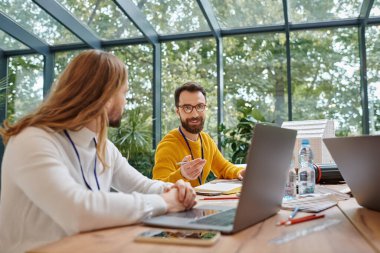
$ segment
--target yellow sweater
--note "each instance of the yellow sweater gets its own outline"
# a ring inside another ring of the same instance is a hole
[[[155,165],[153,169],[153,178],[167,182],[175,182],[180,179],[190,182],[193,187],[199,185],[198,179],[192,180],[187,180],[181,175],[180,166],[175,163],[182,161],[185,156],[190,155],[190,151],[178,128],[172,130],[162,139],[157,148],[155,156]],[[203,144],[204,157],[206,163],[203,169],[202,178],[202,184],[204,184],[211,170],[217,178],[232,179],[237,178],[238,174],[241,169],[226,160],[218,149],[214,141],[208,134],[201,132]],[[188,140],[194,159],[201,158],[201,143],[199,137],[197,141],[192,141]]]

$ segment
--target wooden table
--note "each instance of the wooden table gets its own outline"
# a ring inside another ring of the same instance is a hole
[[[133,242],[136,235],[151,228],[140,225],[129,226],[107,229],[75,235],[36,249],[29,251],[31,253],[66,253],[70,252],[93,253],[99,252],[116,253],[150,252],[155,253],[163,252],[167,253],[176,252],[192,253],[196,252],[229,253],[237,252],[242,253],[247,252],[287,252],[291,253],[302,252],[314,252],[319,253],[324,252],[380,252],[380,212],[375,212],[359,206],[354,198],[345,201],[341,201],[339,205],[324,211],[325,218],[289,226],[275,226],[276,222],[284,219],[289,215],[289,211],[284,210],[264,221],[233,235],[223,235],[217,243],[210,247],[144,243]],[[288,236],[314,230],[327,222],[339,222],[317,232],[311,232],[304,236],[299,235],[294,239],[285,243],[276,244],[271,241],[275,238],[284,238]],[[223,204],[236,205],[236,200],[223,201]],[[297,217],[308,214],[300,213]],[[200,201],[200,205],[207,201]]]

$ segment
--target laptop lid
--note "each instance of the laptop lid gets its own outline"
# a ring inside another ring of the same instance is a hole
[[[249,150],[247,157],[247,169],[243,183],[239,202],[237,208],[233,210],[227,206],[200,206],[188,211],[179,213],[172,213],[151,218],[144,221],[144,224],[164,227],[213,230],[220,231],[224,233],[234,233],[257,223],[277,213],[280,209],[288,170],[290,164],[297,131],[268,125],[258,124],[255,127]],[[234,221],[230,224],[222,225],[197,222],[205,219],[204,216],[210,214],[209,218],[231,213],[233,211]]]
[[[380,146],[380,136],[357,136],[353,137],[326,138],[323,140],[337,165],[339,170],[347,184],[350,188],[353,195],[360,205],[375,210],[380,211],[380,196],[379,192],[380,172],[380,158],[378,150]]]

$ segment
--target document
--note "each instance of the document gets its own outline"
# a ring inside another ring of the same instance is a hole
[[[196,192],[200,193],[201,192],[213,192],[223,194],[233,194],[241,191],[242,181],[238,180],[230,180],[220,179],[218,180],[214,180],[205,184],[198,186],[194,188]]]
[[[282,206],[283,209],[288,209],[292,210],[296,207],[298,207],[300,211],[309,212],[319,212],[334,206],[338,203],[338,201],[350,199],[350,195],[341,192],[330,188],[317,185],[315,189],[315,193],[303,196],[299,196],[295,199],[283,201]]]

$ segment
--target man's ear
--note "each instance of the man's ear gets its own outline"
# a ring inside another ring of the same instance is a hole
[[[177,106],[175,110],[178,117],[180,117],[179,110],[179,108]]]

